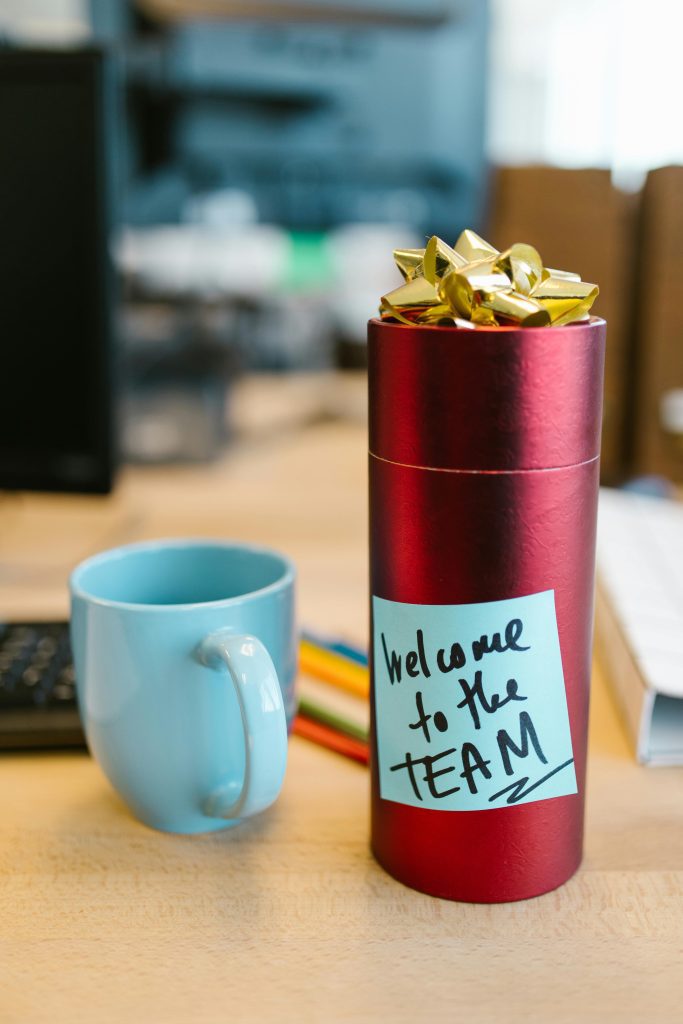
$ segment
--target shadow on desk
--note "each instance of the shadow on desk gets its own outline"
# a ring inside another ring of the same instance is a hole
[[[600,664],[594,666],[590,718],[584,871],[678,871],[683,863],[683,803],[681,770],[677,768],[648,768],[637,763],[625,726],[606,682]]]

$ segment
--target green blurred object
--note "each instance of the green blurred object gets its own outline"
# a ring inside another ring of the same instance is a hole
[[[327,243],[327,235],[323,232],[293,232],[289,235],[291,246],[290,253],[283,280],[283,289],[290,292],[305,291],[315,291],[328,288],[333,282],[333,268]]]

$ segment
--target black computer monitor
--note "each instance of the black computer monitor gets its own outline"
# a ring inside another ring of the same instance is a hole
[[[0,49],[0,488],[102,492],[111,489],[114,464],[113,408],[114,404],[111,305],[112,285],[109,260],[112,199],[110,167],[113,144],[113,94],[110,66],[101,51],[87,50],[53,52]]]

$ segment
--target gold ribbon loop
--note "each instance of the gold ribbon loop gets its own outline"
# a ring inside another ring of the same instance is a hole
[[[551,322],[558,325],[566,324],[585,317],[590,309],[599,291],[597,286],[589,283],[554,275],[548,277],[537,285],[534,289],[532,295],[550,314]]]
[[[537,284],[541,281],[543,274],[543,267],[540,255],[535,248],[524,243],[516,243],[500,254],[497,261],[497,265],[507,276],[512,283],[513,289],[523,295],[529,295]]]
[[[465,261],[469,263],[492,255],[497,257],[498,251],[471,229],[465,229],[460,235],[455,245],[455,249],[460,256],[464,257]]]
[[[469,228],[462,232],[453,248],[435,235],[430,239],[425,249],[403,249],[394,251],[395,261],[406,283],[381,298],[380,313],[383,318],[394,318],[406,324],[506,325],[535,326],[561,325],[586,318],[599,290],[596,285],[581,281],[577,273],[544,268],[538,250],[525,243],[516,243],[502,253],[498,251]]]
[[[423,266],[424,277],[436,286],[448,272],[452,269],[467,265],[467,260],[435,235],[431,237],[424,251]]]
[[[405,280],[409,282],[416,276],[416,273],[422,274],[422,268],[425,250],[419,249],[396,249],[393,254],[396,263]]]

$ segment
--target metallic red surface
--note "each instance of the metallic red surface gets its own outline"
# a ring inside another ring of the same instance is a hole
[[[369,327],[370,420],[370,451],[388,460],[416,466],[482,470],[526,469],[567,466],[599,455],[605,322],[596,317],[587,322],[552,328],[480,328],[473,330],[439,327],[416,327],[371,321]]]
[[[369,335],[371,451],[370,460],[370,535],[371,593],[390,600],[429,604],[489,602],[554,589],[561,650],[579,793],[491,810],[461,812],[428,810],[380,799],[373,716],[372,799],[372,848],[379,862],[398,879],[429,894],[466,901],[493,902],[523,899],[554,889],[572,875],[581,861],[592,625],[599,443],[605,322],[594,318],[570,328],[465,330],[370,323]]]

